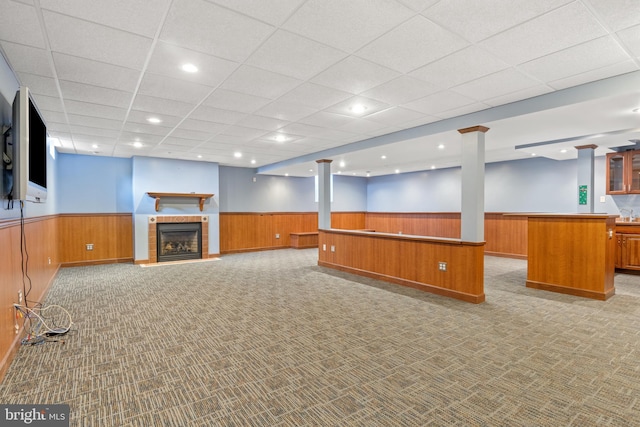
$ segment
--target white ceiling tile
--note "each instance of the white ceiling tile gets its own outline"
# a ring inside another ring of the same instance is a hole
[[[348,52],[353,52],[374,38],[383,34],[410,17],[414,12],[394,0],[308,0],[292,17],[285,22],[283,28],[309,38]]]
[[[450,90],[446,90],[411,102],[404,105],[404,107],[421,112],[428,115],[436,116],[438,113],[474,103],[474,100],[454,92]]]
[[[61,54],[53,53],[54,62],[59,80],[88,84],[105,88],[109,88],[124,91],[132,91],[136,88],[140,72],[131,69],[86,59]]]
[[[340,127],[340,131],[341,130],[358,134],[373,135],[381,135],[380,130],[388,128],[388,126],[379,122],[371,121],[364,119],[354,118],[346,124]]]
[[[116,138],[92,135],[74,134],[73,137],[73,141],[76,143],[91,143],[105,146],[110,146],[116,144]]]
[[[413,122],[417,120],[426,120],[425,115],[416,111],[407,109],[400,107],[392,107],[367,116],[367,120],[378,122],[390,126],[397,126],[402,125],[408,122]],[[429,120],[433,119],[429,115]]]
[[[354,56],[350,56],[329,68],[310,80],[315,83],[351,93],[356,95],[390,80],[400,76],[400,73]]]
[[[170,2],[169,0],[109,0],[108,2],[79,0],[40,0],[41,9],[46,9],[100,24],[153,38],[161,22],[164,13]]]
[[[477,42],[513,27],[564,4],[568,3],[573,0],[538,0],[534,1],[526,0],[448,0],[439,2],[422,13],[426,17],[459,34],[466,39],[473,42]]]
[[[218,89],[208,97],[203,103],[204,105],[212,107],[244,113],[251,113],[264,106],[271,101],[267,98],[223,89]]]
[[[246,116],[246,114],[240,112],[220,109],[204,105],[201,105],[189,115],[189,118],[204,121],[226,124],[234,124]]]
[[[45,44],[43,34],[41,30],[39,20],[34,7],[27,5],[11,1],[2,1],[2,13],[0,13],[0,40],[8,41],[30,46],[41,48],[45,48]]]
[[[618,35],[621,40],[624,44],[626,48],[630,50],[633,55],[640,58],[640,25],[638,25],[619,32]]]
[[[452,88],[453,91],[469,98],[481,101],[499,96],[505,95],[535,86],[541,83],[512,68],[498,72]]]
[[[142,69],[151,45],[152,39],[148,38],[70,17],[52,12],[44,11],[43,14],[48,36],[52,51],[109,63],[135,69]]]
[[[300,79],[307,79],[315,75],[348,55],[344,52],[289,32],[280,30],[275,33],[252,54],[246,62],[246,64]]]
[[[417,12],[420,12],[431,6],[441,0],[398,0],[402,3],[413,10]]]
[[[157,135],[145,134],[133,132],[123,131],[118,138],[121,143],[129,143],[140,142],[144,144],[151,145],[157,144],[163,139],[164,135]]]
[[[208,132],[204,132],[200,131],[187,129],[181,127],[177,127],[179,128],[174,129],[170,136],[170,137],[175,138],[179,138],[200,141],[206,140],[212,136],[212,133]],[[220,125],[220,131],[227,127],[223,125]]]
[[[107,138],[117,138],[119,134],[119,130],[93,127],[78,125],[70,124],[69,128],[72,134],[92,135],[99,136]]]
[[[46,50],[38,48],[23,45],[19,45],[9,42],[0,42],[0,48],[5,52],[7,57],[11,58],[10,65],[14,72],[26,72],[47,77],[53,77],[52,67],[49,60],[50,56]]]
[[[509,65],[493,56],[493,55],[476,46],[471,46],[418,69],[409,74],[414,77],[427,81],[442,89],[449,88],[484,76],[504,69],[509,67]]]
[[[549,82],[548,85],[554,89],[558,90],[583,84],[631,72],[640,70],[638,66],[632,59],[619,63],[601,68],[558,80]]]
[[[438,114],[438,117],[444,119],[463,115],[468,114],[479,111],[484,110],[491,107],[489,105],[482,103],[477,102],[472,104],[442,112]]]
[[[126,122],[123,128],[123,135],[125,132],[130,133],[136,133],[141,134],[140,138],[142,139],[148,135],[163,136],[169,133],[173,129],[170,127],[166,127],[155,124],[154,125],[150,124],[144,123],[145,120],[142,118],[138,121],[134,121],[130,120]]]
[[[345,92],[311,83],[305,83],[296,87],[278,99],[280,101],[294,104],[298,104],[313,108],[323,109],[346,99],[352,96],[352,93]]]
[[[613,37],[608,36],[597,39],[545,56],[523,64],[518,67],[518,69],[544,82],[557,80],[594,70],[618,63],[630,59],[629,57]],[[557,65],[562,63],[562,67]]]
[[[509,64],[516,65],[538,58],[605,35],[606,31],[594,18],[581,2],[576,1],[483,41],[479,45],[489,51]]]
[[[57,134],[62,133],[68,133],[70,132],[70,128],[68,124],[66,123],[47,123],[47,131],[51,133]]]
[[[317,135],[325,131],[326,130],[322,127],[315,126],[302,123],[294,123],[283,127],[278,131],[288,134],[298,135],[302,137]]]
[[[105,88],[79,83],[61,80],[60,83],[63,99],[87,102],[106,105],[123,108],[128,108],[132,95],[128,92]]]
[[[155,113],[159,115],[180,116],[185,116],[195,108],[196,104],[192,103],[182,102],[170,99],[154,97],[146,95],[138,94],[135,99],[132,106],[132,110],[148,112],[149,113]]]
[[[152,73],[210,86],[216,87],[233,72],[239,65],[238,63],[219,58],[199,52],[162,42],[158,42],[155,47],[146,70]],[[194,73],[190,73],[183,71],[181,66],[188,63],[195,65],[199,70]]]
[[[185,119],[180,125],[177,130],[181,129],[195,131],[205,132],[210,135],[219,133],[229,125],[221,123],[217,123],[210,121],[199,120],[193,119]]]
[[[17,76],[22,86],[27,86],[34,95],[43,95],[53,97],[59,96],[58,90],[54,79],[52,78],[35,75],[23,72],[17,72]]]
[[[67,114],[69,124],[73,127],[76,126],[83,126],[103,129],[120,130],[122,126],[123,122],[120,120],[115,120],[107,119],[99,117],[95,117],[83,115],[73,114]]]
[[[321,111],[306,117],[300,120],[300,123],[303,123],[321,127],[330,128],[336,128],[344,124],[349,122],[352,118],[347,116],[324,111]]]
[[[189,139],[185,138],[178,137],[173,134],[164,139],[162,143],[158,146],[165,148],[169,150],[173,148],[172,146],[178,146],[183,147],[187,147],[191,148],[196,147],[201,144],[202,140]]]
[[[271,26],[208,2],[200,0],[175,0],[173,3],[160,36],[161,40],[190,49],[238,62],[244,61],[266,38],[274,30]]]
[[[208,86],[164,76],[149,73],[145,73],[140,85],[138,92],[139,94],[194,104],[200,103],[213,89]]]
[[[445,29],[422,16],[416,16],[375,40],[356,52],[357,56],[401,72],[406,73],[443,57],[467,46],[468,42],[457,35]]]
[[[626,28],[640,24],[640,5],[637,0],[585,0],[589,3],[598,16],[608,27],[614,31],[618,31]]]
[[[233,73],[221,86],[221,88],[264,98],[275,99],[302,83],[302,81],[291,77],[249,66],[242,66]]]
[[[40,110],[44,110],[62,112],[63,110],[63,106],[60,100],[60,98],[56,97],[42,95],[34,96],[35,103]]]
[[[273,25],[279,25],[305,0],[278,0],[275,2],[266,2],[263,0],[245,0],[241,1],[233,0],[208,0],[212,2],[237,11],[241,13],[266,22]]]
[[[362,138],[358,135],[352,132],[348,132],[338,129],[327,129],[317,135],[323,139],[330,140],[334,141],[336,146],[341,145],[344,143],[353,142]]]
[[[268,133],[269,132],[261,129],[254,129],[236,125],[232,125],[225,128],[221,135],[226,135],[244,138],[248,140],[252,139],[257,138]]]
[[[281,128],[289,124],[289,121],[275,118],[267,117],[256,115],[250,115],[240,120],[236,123],[237,125],[257,129],[263,129],[269,131],[273,131]]]
[[[407,76],[402,76],[362,93],[363,96],[393,105],[406,103],[416,99],[424,97],[437,91],[437,87],[424,81]]]
[[[65,123],[66,121],[66,117],[64,113],[59,111],[51,111],[40,108],[40,112],[46,124],[53,123]]]
[[[127,111],[126,109],[109,106],[70,100],[65,100],[65,109],[68,114],[74,114],[86,116],[100,117],[101,118],[123,121],[126,115]]]
[[[316,110],[312,108],[299,105],[282,102],[278,100],[256,111],[256,114],[263,116],[270,117],[282,120],[293,122],[297,121],[306,116],[313,114]]]

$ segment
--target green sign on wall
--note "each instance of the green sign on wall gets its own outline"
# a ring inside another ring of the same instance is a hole
[[[587,205],[587,185],[580,185],[579,188],[579,205]]]

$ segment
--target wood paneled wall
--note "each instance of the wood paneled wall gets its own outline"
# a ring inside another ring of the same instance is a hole
[[[15,332],[15,312],[12,304],[18,303],[18,292],[26,289],[29,301],[40,301],[54,278],[59,266],[59,261],[57,238],[57,217],[47,217],[27,218],[24,222],[24,234],[19,220],[9,220],[0,222],[0,285],[0,381],[4,375],[14,355],[18,348],[20,335]],[[21,235],[26,248],[26,253],[23,258],[21,248]],[[23,264],[28,276],[22,276]]]
[[[452,239],[425,238],[342,230],[319,230],[319,265],[390,282],[474,303],[479,303],[485,301],[484,288],[484,262],[483,243],[468,243]],[[440,262],[446,263],[446,272],[439,268]]]
[[[386,213],[368,212],[366,215],[365,228],[374,230],[378,232],[412,235],[451,238],[460,238],[460,213]]]
[[[521,259],[526,259],[528,250],[527,227],[528,216],[524,215],[497,213],[485,213],[485,254],[498,256],[502,256]]]
[[[58,230],[60,262],[63,266],[74,265],[84,265],[119,262],[133,262],[133,229],[132,214],[127,213],[123,214],[60,214],[58,220]],[[86,244],[93,244],[93,250],[86,250]]]
[[[301,232],[310,232],[318,230],[318,212],[287,213],[282,211],[277,213],[220,213],[220,250],[222,254],[229,253],[285,248],[291,247],[290,233]],[[336,212],[331,215],[333,228],[357,229],[364,228],[364,212]],[[277,233],[280,238],[275,238]]]

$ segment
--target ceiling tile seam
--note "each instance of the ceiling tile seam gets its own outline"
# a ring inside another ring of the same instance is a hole
[[[54,61],[50,42],[47,30],[45,24],[41,6],[40,5],[40,0],[34,0],[34,9],[39,22],[45,45],[46,56],[53,75],[53,79],[56,87],[64,116],[66,121],[66,125],[68,129],[72,145],[75,153],[79,153],[75,143],[69,119],[69,116],[66,109],[60,83]]]
[[[265,21],[257,17],[235,9],[229,7],[214,1],[204,0],[206,2],[231,12],[259,22],[269,26],[276,27],[280,28],[287,21],[308,1],[306,0],[302,1],[297,7],[292,10],[292,11],[281,23],[275,24]]]
[[[610,28],[596,11],[588,0],[586,1],[583,0],[582,2],[590,13],[612,38],[624,51],[635,64],[640,69],[640,58],[636,57],[633,53],[631,49],[627,47],[625,43],[621,40],[617,33]]]

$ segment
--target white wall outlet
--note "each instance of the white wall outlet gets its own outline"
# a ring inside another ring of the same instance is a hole
[[[88,243],[87,245],[86,243],[86,250],[88,251],[92,251],[94,246],[92,243]]]
[[[280,238],[280,234],[278,233],[276,233],[275,236],[276,239],[279,239]]]
[[[335,252],[335,246],[333,245],[331,245],[331,252]]]
[[[22,290],[19,290],[18,293],[18,304],[22,304],[23,299],[23,295]]]
[[[48,257],[48,264],[51,265],[51,257]]]
[[[322,250],[325,251],[326,251],[326,244],[322,244]]]
[[[606,201],[606,196],[600,196],[600,203],[605,203]]]
[[[442,271],[447,271],[447,263],[445,262],[439,262],[438,265],[439,270]]]

